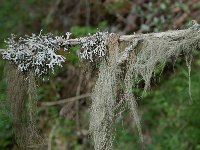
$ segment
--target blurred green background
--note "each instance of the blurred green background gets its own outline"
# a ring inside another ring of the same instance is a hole
[[[6,39],[13,33],[19,36],[34,33],[38,33],[42,28],[44,32],[51,32],[58,35],[61,35],[68,31],[72,32],[74,38],[85,35],[89,33],[95,33],[99,29],[122,34],[143,33],[165,31],[171,29],[182,29],[187,27],[190,20],[194,19],[200,22],[200,4],[199,0],[179,0],[175,1],[171,0],[100,0],[98,1],[90,0],[8,0],[0,0],[0,48],[5,48],[4,39]],[[138,96],[138,105],[140,113],[145,144],[148,150],[200,150],[200,64],[200,52],[195,52],[192,66],[191,79],[191,90],[193,99],[193,103],[189,104],[190,97],[188,91],[188,73],[184,60],[178,59],[175,65],[168,63],[164,70],[162,75],[153,79],[151,90],[142,98]],[[60,105],[47,106],[42,104],[42,102],[50,102],[91,92],[95,77],[92,72],[83,73],[83,68],[76,54],[76,48],[73,48],[70,53],[64,54],[67,58],[63,68],[57,69],[56,73],[52,75],[48,81],[40,82],[38,88],[38,125],[41,132],[46,138],[52,138],[52,150],[85,150],[92,149],[92,143],[87,131],[88,127],[88,119],[90,102],[90,98],[81,99],[78,103],[77,109],[77,102],[71,102]],[[114,145],[114,150],[136,150],[140,149],[139,139],[136,127],[132,123],[129,113],[125,112],[124,117],[117,123]],[[17,148],[11,126],[12,122],[9,112],[6,105],[0,105],[0,149],[5,150],[13,150]],[[6,103],[6,84],[3,70],[6,62],[0,58],[0,104]],[[142,88],[137,90],[137,94],[142,92]]]

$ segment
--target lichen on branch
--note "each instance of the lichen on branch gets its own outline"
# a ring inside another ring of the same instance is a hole
[[[65,51],[68,51],[69,46],[78,44],[82,45],[81,46],[80,58],[85,59],[92,61],[95,57],[100,58],[106,55],[106,43],[108,32],[98,32],[93,35],[89,35],[85,37],[81,37],[76,40],[70,39],[71,33],[67,32],[65,36],[55,36],[51,33],[45,34],[40,33],[39,35],[33,34],[30,36],[26,35],[23,39],[23,37],[18,38],[14,35],[13,35],[5,41],[7,45],[7,49],[2,52],[2,58],[10,61],[17,65],[19,70],[26,72],[32,70],[35,75],[36,76],[40,77],[50,72],[54,72],[55,66],[61,66],[62,68],[62,63],[65,62],[65,57],[61,55],[57,54],[58,50],[63,46]]]
[[[96,32],[95,34],[91,35],[89,33],[89,36],[79,38],[79,40],[81,44],[81,48],[82,52],[80,52],[80,57],[83,59],[87,59],[92,62],[94,60],[95,56],[99,58],[100,58],[106,55],[106,52],[107,48],[106,48],[108,36],[110,34],[107,32]]]
[[[6,59],[12,62],[17,65],[19,70],[23,71],[27,71],[32,70],[35,75],[40,77],[41,76],[48,73],[50,71],[54,72],[54,68],[56,65],[61,66],[62,66],[62,64],[65,60],[65,58],[61,55],[56,54],[56,53],[67,39],[69,39],[70,32],[65,35],[67,36],[55,36],[55,37],[50,33],[42,35],[40,31],[40,35],[33,34],[30,36],[25,36],[24,38],[20,37],[17,41],[16,35],[12,35],[9,39],[5,41],[7,45],[7,49],[2,54],[3,59]]]

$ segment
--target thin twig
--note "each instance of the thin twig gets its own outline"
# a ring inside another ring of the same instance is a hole
[[[42,101],[41,106],[49,106],[58,105],[70,102],[79,100],[85,98],[92,96],[91,95],[91,93],[88,93],[84,94],[77,96],[69,98],[63,99],[58,101],[52,102],[43,102]]]

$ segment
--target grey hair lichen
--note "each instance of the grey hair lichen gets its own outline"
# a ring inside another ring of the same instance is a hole
[[[91,98],[92,100],[92,104],[90,110],[90,123],[89,130],[91,135],[94,142],[94,146],[95,150],[111,150],[113,147],[113,138],[115,115],[116,106],[117,102],[117,92],[116,94],[117,88],[117,73],[118,75],[119,71],[117,68],[117,63],[116,56],[114,55],[109,58],[110,63],[108,63],[104,60],[100,65],[98,78],[96,82],[96,84],[93,90]]]
[[[136,79],[140,76],[141,76],[145,83],[144,90],[145,91],[150,87],[151,79],[156,68],[160,63],[166,64],[167,61],[171,58],[176,58],[181,54],[185,54],[186,56],[191,55],[192,55],[192,51],[196,49],[198,44],[196,40],[190,40],[192,35],[192,34],[189,35],[183,40],[181,42],[177,40],[173,40],[169,37],[170,38],[154,38],[150,37],[145,39],[138,49],[139,49],[136,55],[136,60],[134,66],[134,71],[135,79]],[[192,57],[188,57],[187,61],[191,61]]]
[[[90,119],[89,130],[91,135],[94,142],[94,149],[97,150],[112,150],[113,148],[114,130],[114,126],[116,111],[117,100],[118,92],[117,94],[118,88],[118,75],[119,75],[121,71],[118,67],[117,63],[119,55],[118,39],[118,35],[116,34],[110,34],[108,38],[108,47],[109,55],[106,56],[100,63],[98,78],[96,82],[96,84],[91,95],[92,103],[90,110]]]
[[[44,149],[46,145],[46,141],[45,140],[39,133],[39,131],[36,124],[37,118],[37,103],[36,86],[34,74],[32,72],[24,73],[19,70],[18,69],[15,65],[11,64],[10,64],[6,66],[6,72],[8,88],[8,99],[9,109],[11,114],[10,117],[11,117],[13,130],[16,142],[20,149],[25,150],[29,149],[32,150],[40,149]]]

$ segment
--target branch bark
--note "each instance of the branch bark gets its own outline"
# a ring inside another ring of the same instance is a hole
[[[141,34],[125,35],[120,36],[119,40],[121,41],[125,41],[127,42],[131,40],[140,38],[144,39],[148,37],[157,38],[162,38],[167,36],[168,37],[178,37],[183,36],[193,31],[189,29],[184,29],[186,30],[170,30],[165,32],[153,33]]]

